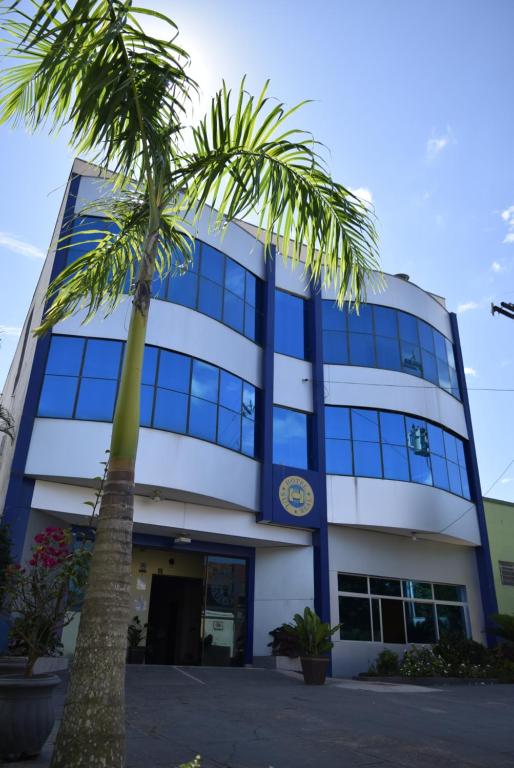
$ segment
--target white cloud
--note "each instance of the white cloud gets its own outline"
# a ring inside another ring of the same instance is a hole
[[[478,308],[479,304],[473,301],[469,301],[469,302],[462,303],[457,306],[457,314],[461,314]]]
[[[12,326],[0,324],[0,336],[8,336],[17,337],[20,335],[22,328],[17,326]]]
[[[502,220],[506,223],[508,231],[503,241],[504,244],[514,244],[514,205],[512,205],[507,208],[500,213]]]
[[[373,205],[373,195],[370,189],[366,187],[360,187],[354,189],[350,187],[349,191],[362,200],[366,204],[370,206]]]
[[[490,268],[493,272],[498,273],[504,272],[505,271],[505,267],[501,265],[498,261],[493,261]]]
[[[465,367],[464,369],[465,375],[472,377],[476,377],[477,375],[477,370],[471,367]]]
[[[426,157],[429,161],[433,160],[448,146],[455,143],[455,139],[451,127],[448,126],[445,133],[438,136],[434,136],[427,141],[426,146]]]
[[[23,240],[4,231],[0,231],[0,245],[12,252],[34,259],[45,259],[45,253],[37,247]]]
[[[507,484],[511,482],[512,482],[512,478],[506,477],[504,479],[503,477],[500,481],[501,484]]]

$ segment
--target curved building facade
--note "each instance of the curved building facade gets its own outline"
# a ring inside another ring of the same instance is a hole
[[[381,649],[435,642],[442,632],[459,631],[485,643],[485,616],[495,608],[481,497],[456,319],[442,301],[400,276],[386,276],[384,292],[370,296],[358,313],[350,306],[338,307],[330,291],[312,289],[279,258],[266,259],[251,224],[230,225],[221,240],[200,221],[193,263],[185,272],[178,254],[175,275],[154,281],[143,374],[140,442],[136,471],[132,613],[148,624],[147,663],[198,664],[244,664],[269,655],[269,632],[308,605],[333,624],[342,623],[332,654],[333,674],[346,675],[366,670]],[[44,291],[51,277],[87,249],[87,229],[105,225],[90,205],[104,190],[93,168],[76,160],[53,240],[2,398],[19,423],[15,446],[4,443],[0,488],[19,557],[27,556],[34,533],[51,522],[88,530],[88,507],[109,441],[131,305],[125,299],[111,315],[83,325],[81,313],[55,327],[51,335],[35,342],[28,331],[40,321]],[[79,616],[62,638],[67,650],[71,650]],[[63,229],[71,235],[66,249],[55,247]],[[88,201],[88,216],[79,214]]]

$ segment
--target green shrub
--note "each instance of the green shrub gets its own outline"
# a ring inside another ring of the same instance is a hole
[[[490,617],[493,623],[492,631],[499,637],[510,643],[514,643],[514,615],[510,614],[494,614]]]
[[[400,673],[407,677],[421,677],[440,676],[447,677],[449,673],[449,665],[429,647],[419,647],[414,645],[411,649],[406,651],[400,665]]]
[[[269,632],[273,639],[268,645],[272,650],[272,655],[277,656],[285,656],[291,658],[296,658],[300,656],[301,650],[299,639],[292,629],[290,625],[286,623]]]
[[[374,664],[374,669],[378,675],[389,676],[398,675],[400,672],[400,660],[398,654],[385,648],[378,656]]]
[[[484,677],[491,673],[490,651],[482,644],[459,634],[444,634],[433,648],[434,653],[441,658],[449,666],[449,675],[457,677]]]

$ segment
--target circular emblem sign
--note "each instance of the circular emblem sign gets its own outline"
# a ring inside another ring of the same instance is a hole
[[[279,487],[279,499],[284,509],[291,515],[297,517],[302,517],[307,515],[312,510],[314,503],[314,494],[311,485],[303,478],[299,476],[287,476],[281,483]]]

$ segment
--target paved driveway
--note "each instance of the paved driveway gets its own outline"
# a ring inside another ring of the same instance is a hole
[[[297,675],[258,669],[175,668],[145,666],[127,668],[128,768],[173,768],[200,752],[203,768],[375,768],[512,768],[514,764],[514,686],[448,686],[440,689],[360,683],[335,679],[324,687],[306,687]],[[46,764],[47,757],[30,764],[34,767]]]

